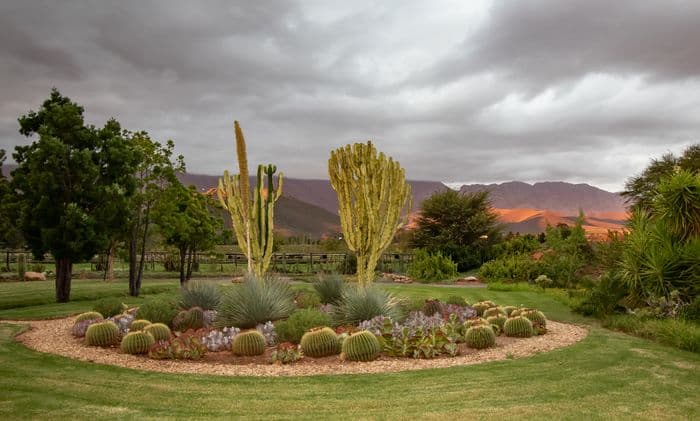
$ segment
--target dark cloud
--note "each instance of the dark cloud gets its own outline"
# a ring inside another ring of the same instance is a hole
[[[700,5],[696,2],[587,1],[501,2],[453,0],[438,4],[419,2],[289,2],[167,1],[159,2],[17,1],[0,3],[0,148],[28,142],[17,133],[17,117],[40,104],[54,86],[86,107],[88,120],[99,125],[112,115],[130,130],[147,130],[158,140],[173,139],[191,171],[216,174],[234,166],[232,119],[240,120],[246,133],[251,162],[274,162],[290,177],[325,177],[328,151],[345,143],[370,139],[401,162],[411,178],[474,182],[560,180],[589,183],[618,190],[626,177],[641,170],[652,156],[678,151],[698,139],[700,105]]]

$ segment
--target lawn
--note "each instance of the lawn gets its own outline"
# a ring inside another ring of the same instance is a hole
[[[11,339],[22,326],[2,324],[0,330],[0,419],[30,418],[121,418],[125,419],[204,418],[287,419],[303,418],[386,419],[440,419],[456,417],[482,418],[653,419],[698,419],[700,415],[700,355],[678,350],[643,339],[609,331],[592,325],[590,335],[583,341],[571,347],[533,357],[445,369],[385,374],[274,378],[229,377],[159,374],[80,362],[28,350]],[[589,321],[569,312],[565,306],[548,295],[528,291],[506,292],[481,289],[416,285],[386,285],[395,294],[420,298],[438,296],[461,295],[469,300],[490,299],[503,304],[525,304],[539,307],[553,319],[585,323]],[[87,298],[74,303],[20,307],[26,316],[70,314],[91,308],[93,300]],[[0,317],[10,314],[6,302],[24,303],[19,285],[0,284],[0,303],[4,309]],[[77,282],[74,290],[77,296],[86,297],[103,287],[111,294],[120,294],[119,288],[109,285]],[[175,295],[177,282],[146,282],[145,287],[166,288],[150,295]],[[30,287],[26,295],[45,293],[35,284],[18,284]]]

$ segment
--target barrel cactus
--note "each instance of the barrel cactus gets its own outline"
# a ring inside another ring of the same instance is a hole
[[[472,305],[473,308],[477,311],[477,315],[481,317],[482,316],[484,315],[485,311],[496,306],[493,302],[489,301],[482,301]]]
[[[502,327],[497,324],[492,324],[490,325],[496,336],[500,336],[500,335],[502,332]]]
[[[336,334],[330,327],[323,327],[310,330],[303,335],[300,343],[302,351],[306,356],[317,358],[336,354],[338,349],[338,339]]]
[[[477,349],[482,349],[494,346],[496,341],[496,335],[493,328],[489,325],[478,325],[468,329],[465,336],[465,342],[469,347]]]
[[[89,326],[85,334],[85,340],[87,345],[94,346],[100,346],[104,347],[113,345],[119,342],[120,332],[116,324],[110,321],[103,322],[94,324]]]
[[[175,330],[180,331],[185,331],[189,329],[197,330],[204,327],[204,311],[199,307],[193,307],[191,309],[179,312],[173,320],[173,326]]]
[[[430,316],[437,314],[442,314],[443,306],[438,299],[427,299],[424,304],[422,310],[425,315]]]
[[[483,317],[488,319],[489,317],[499,315],[504,315],[506,314],[504,310],[502,308],[498,307],[493,307],[484,311],[483,316]]]
[[[381,347],[379,342],[375,335],[368,331],[361,331],[353,334],[345,339],[342,346],[342,352],[345,358],[350,361],[371,361],[377,358],[381,350]]]
[[[70,330],[73,336],[81,338],[85,336],[87,330],[92,324],[99,323],[103,322],[103,319],[86,319],[88,320],[77,321]]]
[[[504,306],[503,309],[505,313],[506,316],[510,317],[513,311],[517,310],[517,307],[513,306]]]
[[[501,314],[497,315],[491,316],[486,319],[490,324],[499,326],[501,332],[503,330],[505,322],[507,321],[507,317],[504,315]]]
[[[171,332],[170,328],[166,325],[162,323],[153,323],[155,324],[150,324],[143,328],[143,331],[149,333],[153,336],[156,341],[168,341],[171,336]]]
[[[103,315],[98,312],[93,311],[89,311],[78,315],[76,318],[75,323],[81,322],[87,320],[102,320],[104,319]]]
[[[507,335],[505,336],[526,338],[533,336],[533,326],[529,319],[521,316],[511,317],[512,318],[507,319],[504,325],[504,333]]]
[[[151,324],[151,322],[147,320],[143,319],[139,319],[133,321],[130,326],[130,331],[140,331],[144,329],[146,327]]]
[[[266,342],[264,336],[256,330],[252,330],[243,332],[235,336],[231,348],[234,355],[241,356],[251,356],[262,355],[265,351]]]
[[[540,335],[546,333],[546,318],[544,314],[540,311],[534,309],[522,313],[521,315],[531,321],[533,325],[534,333]]]
[[[467,329],[474,326],[483,325],[490,325],[490,324],[486,319],[482,318],[472,318],[474,319],[469,319],[464,322],[464,325]]]
[[[129,354],[144,354],[148,352],[150,347],[155,343],[154,336],[147,332],[135,331],[127,334],[122,340],[120,348],[121,348],[122,352]]]

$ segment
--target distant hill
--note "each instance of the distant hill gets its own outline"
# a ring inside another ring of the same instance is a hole
[[[576,220],[576,216],[564,216],[558,213],[547,210],[529,209],[515,208],[517,209],[507,209],[495,208],[496,213],[500,215],[500,221],[504,224],[506,232],[518,232],[522,234],[536,234],[544,231],[548,225],[555,226],[559,224],[573,225]],[[619,230],[623,228],[626,218],[626,214],[621,214],[619,219],[603,219],[586,215],[583,227],[588,234],[598,236],[604,235],[610,230]]]

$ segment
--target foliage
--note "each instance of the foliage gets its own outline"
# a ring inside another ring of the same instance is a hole
[[[497,214],[493,211],[486,191],[469,194],[463,194],[454,190],[449,189],[435,193],[423,201],[420,215],[416,222],[417,226],[413,233],[412,246],[419,248],[425,248],[431,252],[439,251],[456,262],[458,271],[464,271],[482,264],[487,248],[500,240],[500,227]]]
[[[321,301],[317,293],[311,292],[303,291],[295,294],[295,303],[298,308],[316,308],[321,305]]]
[[[378,357],[381,350],[380,344],[376,336],[367,331],[360,331],[351,335],[343,341],[342,352],[344,358],[350,361],[373,361]]]
[[[251,356],[262,355],[265,351],[266,342],[264,336],[256,330],[252,330],[250,331],[242,332],[235,336],[232,343],[231,348],[233,354],[239,356]]]
[[[296,308],[294,303],[292,291],[287,282],[268,276],[258,280],[254,275],[248,274],[244,279],[242,284],[226,290],[221,299],[216,320],[216,324],[220,327],[228,327],[233,326],[241,328],[253,328],[258,324],[282,319],[289,316]]]
[[[307,356],[318,358],[336,354],[338,350],[338,339],[336,334],[330,327],[322,327],[309,330],[301,337],[300,345],[302,352]]]
[[[692,321],[700,321],[700,295],[697,295],[694,300],[684,307],[682,311],[682,316],[685,320]]]
[[[345,283],[341,275],[334,274],[321,274],[313,284],[314,289],[320,298],[321,303],[326,304],[338,304],[342,297],[345,287]]]
[[[398,320],[402,318],[400,310],[399,300],[391,294],[381,289],[375,287],[363,288],[359,286],[355,288],[348,287],[344,290],[341,303],[333,308],[333,315],[334,319],[337,324],[347,324],[356,325],[365,320],[369,320],[377,316],[382,315]]]
[[[93,307],[93,311],[99,313],[105,317],[111,317],[117,315],[121,313],[125,310],[125,306],[121,299],[114,297],[110,297],[102,299],[95,303]]]
[[[551,279],[546,275],[542,274],[544,275],[539,275],[535,280],[535,284],[539,287],[544,291],[547,287],[552,285],[554,283],[552,279]]]
[[[138,312],[137,314],[139,318],[148,320],[154,323],[160,323],[165,324],[171,327],[173,319],[177,314],[178,312],[176,304],[172,300],[161,298],[154,298],[152,299],[148,299],[138,308]]]
[[[21,249],[24,245],[24,239],[22,236],[21,228],[17,223],[20,217],[21,205],[17,200],[16,193],[2,168],[6,158],[6,151],[0,148],[0,243],[4,244],[6,248],[17,249]],[[9,261],[6,261],[6,265],[5,270],[10,272]],[[19,275],[19,280],[24,280],[24,274],[22,271]]]
[[[181,297],[179,303],[180,308],[185,309],[189,309],[193,307],[199,307],[205,310],[213,310],[218,307],[220,300],[220,288],[216,283],[196,280],[190,280],[180,289]]]
[[[528,282],[532,280],[539,270],[537,262],[533,261],[529,255],[525,254],[514,254],[510,255],[505,255],[499,258],[484,263],[479,270],[479,277],[489,282],[501,281],[514,282]]]
[[[534,334],[533,326],[531,321],[525,317],[521,316],[517,316],[508,318],[504,325],[504,332],[506,336],[515,337],[525,338],[530,337]]]
[[[496,341],[496,335],[491,326],[480,325],[471,327],[466,331],[465,338],[466,343],[469,347],[477,349],[482,349],[494,346]]]
[[[284,342],[277,345],[276,349],[272,351],[271,356],[271,360],[273,364],[279,363],[280,364],[289,364],[298,361],[302,356],[297,345],[288,342]]]
[[[110,321],[106,321],[104,322],[96,323],[89,326],[85,334],[85,341],[88,346],[100,346],[104,347],[113,345],[119,342],[120,332],[116,324]]]
[[[279,341],[284,342],[289,342],[299,344],[305,332],[313,328],[327,326],[331,325],[331,318],[328,314],[323,313],[316,309],[302,309],[294,312],[288,319],[279,321],[275,324],[275,330]]]
[[[172,321],[172,325],[175,330],[183,332],[190,329],[195,330],[204,327],[204,311],[199,307],[193,307],[188,310],[179,311]]]
[[[451,304],[461,306],[467,306],[468,304],[464,297],[456,295],[449,295],[445,300],[445,304]]]
[[[134,331],[136,332],[131,332],[124,336],[121,342],[120,348],[122,352],[129,354],[146,354],[155,342],[154,338],[149,332]]]
[[[696,323],[674,319],[647,319],[638,317],[634,315],[612,315],[602,319],[602,325],[607,328],[622,331],[626,333],[660,342],[683,350],[700,353],[700,326]]]
[[[151,322],[147,320],[143,319],[139,319],[133,321],[130,326],[130,331],[140,331],[144,330],[144,328],[152,324],[151,323]]]
[[[77,316],[75,322],[80,322],[86,320],[103,320],[104,316],[100,313],[95,311],[91,311],[83,313],[82,313]]]
[[[143,331],[148,333],[152,335],[156,341],[168,341],[171,336],[171,331],[169,327],[165,324],[161,323],[151,323],[143,328]]]
[[[364,288],[373,282],[376,265],[381,254],[390,244],[397,230],[406,223],[411,204],[410,185],[406,182],[404,170],[399,163],[382,153],[378,154],[376,149],[371,142],[349,145],[332,151],[328,164],[331,185],[336,192],[338,197],[340,219],[344,237],[349,249],[354,252],[357,258],[357,268],[358,284]],[[408,201],[407,211],[403,211]]]
[[[158,341],[150,347],[148,354],[149,358],[158,359],[191,360],[199,360],[206,354],[207,349],[197,337],[191,334],[184,333],[168,341]]]
[[[418,249],[414,254],[413,260],[408,267],[407,274],[411,277],[419,281],[430,282],[440,281],[456,277],[457,275],[457,266],[449,256],[445,256],[439,251],[432,253],[422,249]]]

